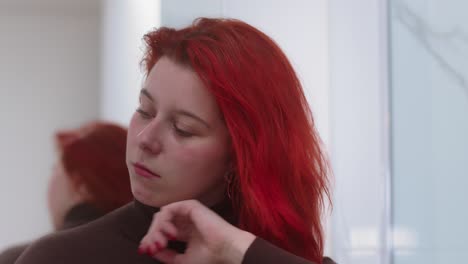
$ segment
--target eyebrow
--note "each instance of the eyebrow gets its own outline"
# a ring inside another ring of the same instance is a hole
[[[174,112],[177,115],[181,115],[189,117],[194,119],[198,121],[208,128],[211,128],[211,126],[205,121],[203,119],[192,113],[184,110],[178,110]],[[154,102],[155,101],[152,95],[144,88],[142,88],[140,92],[140,94],[145,96],[150,100]]]
[[[211,126],[201,118],[194,114],[190,112],[183,110],[179,110],[175,111],[175,114],[180,115],[187,116],[192,118],[198,121],[208,128],[211,128]]]
[[[144,88],[142,88],[140,92],[140,95],[144,95],[149,99],[154,102],[154,99],[152,95]]]

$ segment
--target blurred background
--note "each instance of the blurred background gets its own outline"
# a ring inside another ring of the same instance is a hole
[[[339,263],[384,264],[460,263],[468,257],[468,214],[465,207],[468,200],[468,47],[468,2],[461,0],[215,0],[80,0],[0,0],[0,165],[2,172],[0,179],[0,249],[15,243],[27,241],[51,230],[46,201],[47,183],[55,157],[52,136],[57,129],[76,126],[86,121],[99,118],[126,125],[137,104],[137,97],[142,81],[142,72],[139,67],[143,47],[141,39],[144,33],[160,25],[176,27],[187,25],[199,16],[236,18],[246,21],[272,37],[288,55],[302,81],[314,114],[319,132],[328,149],[334,171],[333,212],[324,218],[327,228],[326,253]]]

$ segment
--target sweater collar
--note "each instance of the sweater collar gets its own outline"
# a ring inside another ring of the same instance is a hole
[[[83,224],[90,222],[104,215],[105,213],[88,203],[81,203],[74,206],[69,210],[67,212],[64,218],[64,222],[62,226],[59,230],[63,230],[76,227]]]
[[[147,205],[135,199],[129,206],[122,223],[122,230],[127,238],[138,245],[148,230],[152,222],[154,214],[158,212],[160,208]],[[237,219],[234,214],[232,208],[231,200],[226,198],[221,202],[209,208],[228,222],[234,225],[237,225]],[[179,252],[183,252],[185,250],[186,244],[179,241],[169,241],[169,247]]]

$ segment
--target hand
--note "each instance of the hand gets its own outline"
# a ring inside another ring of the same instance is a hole
[[[231,225],[215,213],[196,200],[188,200],[170,204],[161,208],[159,212],[154,215],[153,221],[148,232],[142,240],[140,246],[140,252],[147,252],[155,258],[163,262],[176,264],[181,263],[193,264],[198,263],[217,263],[240,264],[248,248],[255,239],[255,235],[239,229]],[[169,240],[177,240],[187,242],[187,247],[184,254],[179,254],[173,250],[166,248]]]

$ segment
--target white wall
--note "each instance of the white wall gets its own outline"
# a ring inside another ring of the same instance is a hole
[[[100,115],[103,119],[114,121],[123,125],[127,125],[138,104],[138,97],[141,87],[143,79],[143,73],[139,66],[143,53],[144,46],[142,41],[143,35],[152,29],[159,26],[160,20],[160,2],[157,0],[102,0],[102,33],[101,54],[102,62],[101,67],[102,71],[101,88]]]
[[[330,101],[330,122],[331,126],[330,141],[332,160],[336,181],[333,221],[333,247],[335,259],[338,263],[357,264],[382,264],[389,263],[389,250],[388,246],[390,226],[389,189],[389,129],[387,56],[387,12],[386,1],[364,0],[330,0],[330,70],[331,78]]]
[[[278,0],[274,1],[268,0],[239,0],[235,1],[223,1],[223,16],[240,19],[258,28],[274,39],[287,55],[299,76],[313,112],[320,135],[326,144],[328,143],[329,131],[328,95],[329,85],[328,30],[328,4],[326,0],[300,0],[286,1]]]
[[[51,229],[46,206],[46,186],[55,157],[52,141],[53,132],[58,128],[74,126],[98,116],[99,58],[98,54],[99,42],[99,14],[95,1],[80,1],[78,5],[71,1],[33,1],[1,0],[0,5],[0,165],[2,171],[0,178],[0,250],[10,244],[35,238]]]
[[[274,39],[288,56],[299,76],[302,82],[315,117],[319,131],[323,139],[327,144],[329,135],[328,98],[329,81],[328,64],[328,4],[326,0],[295,0],[291,1],[273,0],[238,0],[234,1],[224,0],[205,0],[193,2],[181,0],[162,0],[162,24],[176,28],[188,25],[196,18],[201,16],[214,17],[226,17],[240,19],[258,28]]]
[[[395,264],[431,264],[465,262],[468,257],[468,212],[465,208],[468,197],[466,190],[468,183],[468,84],[468,47],[467,43],[468,21],[466,14],[468,2],[455,0],[447,1],[434,1],[391,0],[391,5],[392,105],[392,128],[393,198],[393,224],[397,234],[404,234],[405,239],[397,239],[393,244]]]

